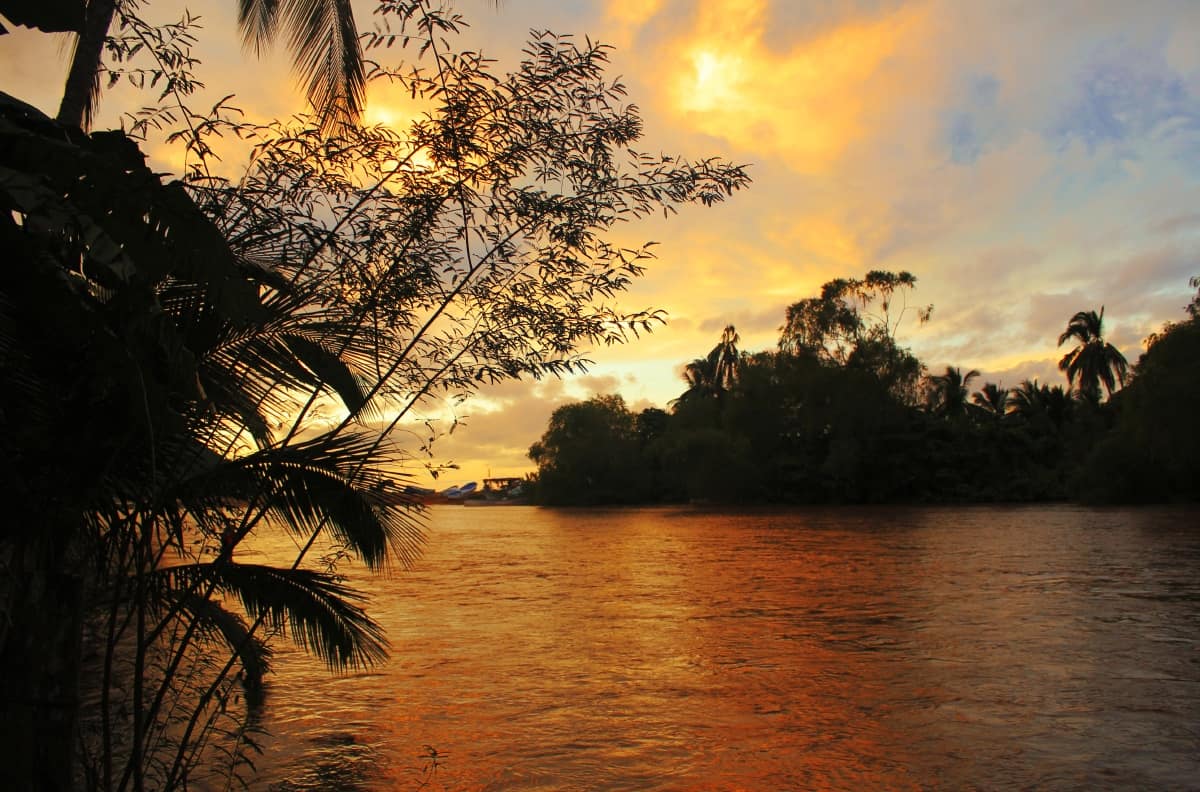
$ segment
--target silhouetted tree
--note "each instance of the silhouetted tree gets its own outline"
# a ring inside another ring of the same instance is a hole
[[[1116,426],[1094,450],[1081,478],[1081,496],[1088,500],[1111,502],[1138,502],[1171,500],[1200,501],[1200,311],[1195,310],[1200,304],[1195,301],[1185,308],[1190,319],[1169,324],[1147,340],[1147,349],[1135,366],[1131,383],[1112,400],[1118,403]]]
[[[1010,391],[994,383],[985,383],[983,387],[972,396],[973,404],[984,411],[1001,419],[1009,411],[1009,403]]]
[[[811,354],[829,365],[853,367],[872,373],[898,398],[907,403],[916,404],[922,368],[919,359],[896,344],[896,331],[910,310],[915,310],[919,323],[928,321],[933,305],[912,309],[907,304],[906,294],[915,287],[916,277],[907,272],[870,271],[863,279],[835,279],[824,284],[819,297],[805,299],[788,306],[779,344],[780,351],[789,354]],[[897,298],[902,302],[898,309],[895,304]]]
[[[1123,386],[1128,368],[1126,359],[1114,346],[1104,340],[1102,335],[1104,310],[1103,306],[1098,314],[1094,311],[1080,311],[1073,316],[1058,340],[1058,347],[1069,341],[1075,341],[1077,345],[1060,360],[1059,369],[1067,374],[1068,381],[1073,387],[1078,380],[1079,394],[1094,403],[1098,403],[1101,396],[1100,385],[1103,384],[1110,396],[1118,384]]]
[[[862,340],[838,363],[834,353],[799,344],[774,352],[738,353],[737,375],[718,391],[714,372],[722,347],[688,367],[689,392],[674,402],[671,414],[647,411],[636,421],[645,457],[629,456],[635,465],[648,460],[652,467],[649,497],[658,500],[811,502],[966,501],[1046,501],[1077,496],[1134,499],[1191,498],[1196,490],[1194,450],[1200,446],[1191,420],[1200,410],[1190,394],[1163,406],[1168,391],[1200,393],[1192,351],[1195,318],[1152,336],[1131,386],[1100,405],[1060,385],[1048,386],[1031,379],[1008,391],[988,382],[968,399],[970,385],[979,372],[950,367],[926,380],[929,410],[901,400],[870,365],[855,365],[855,356],[870,346]],[[850,308],[830,301],[832,317]],[[941,420],[968,413],[976,420]],[[625,486],[617,497],[624,499],[634,488]]]
[[[1009,413],[1028,419],[1042,411],[1043,407],[1041,388],[1036,379],[1022,380],[1019,385],[1011,390],[1009,397]]]
[[[706,357],[694,360],[685,366],[683,376],[689,387],[680,397],[680,401],[694,401],[700,399],[713,398],[719,401],[736,383],[740,361],[740,357],[737,347],[739,337],[733,325],[727,325],[723,332],[721,339]]]
[[[0,339],[11,386],[0,396],[0,451],[7,466],[1,486],[14,521],[0,538],[7,571],[22,570],[22,584],[0,586],[0,606],[11,629],[0,632],[0,666],[6,714],[0,774],[11,788],[68,788],[76,768],[72,760],[83,619],[95,602],[105,661],[95,674],[101,704],[82,731],[97,738],[93,783],[100,788],[174,788],[204,744],[191,736],[224,727],[236,676],[224,673],[205,691],[189,687],[175,670],[203,660],[227,664],[259,691],[269,652],[245,620],[270,622],[336,667],[357,667],[384,656],[379,630],[356,603],[360,596],[325,574],[235,562],[230,549],[255,522],[231,523],[228,504],[242,502],[299,533],[324,525],[371,567],[381,566],[389,552],[408,557],[417,534],[401,504],[382,501],[371,488],[380,456],[375,439],[345,431],[283,446],[271,443],[269,426],[283,420],[293,402],[283,394],[307,388],[340,400],[350,415],[362,414],[367,400],[347,359],[372,348],[365,337],[347,348],[347,327],[236,252],[178,182],[164,184],[146,167],[140,150],[121,133],[83,134],[55,124],[31,108],[0,94],[0,160],[9,175],[1,189],[3,246],[13,255],[13,275],[0,284]],[[180,749],[150,758],[168,730]],[[243,433],[263,443],[252,451],[235,443]]]
[[[538,467],[537,495],[540,501],[549,504],[637,503],[648,495],[644,461],[635,418],[619,395],[595,396],[587,401],[561,406],[555,410],[541,439],[530,447],[528,456]]]
[[[934,414],[950,417],[962,417],[966,415],[970,381],[979,375],[979,371],[971,370],[964,375],[959,368],[947,366],[944,374],[929,377],[929,407]]]
[[[365,96],[363,58],[351,4],[348,0],[238,0],[238,18],[244,44],[261,54],[283,31],[286,35],[296,74],[305,85],[307,98],[319,116],[326,131],[343,122],[356,123],[361,112]],[[139,27],[142,23],[136,16],[136,6],[126,0],[87,0],[82,28],[78,29],[64,91],[57,118],[61,123],[84,128],[90,127],[99,97],[103,53],[115,17],[123,27]],[[406,18],[422,15],[420,2],[394,5],[404,11]],[[134,53],[131,46],[123,51],[126,56]]]
[[[670,414],[659,408],[650,407],[643,410],[636,417],[636,431],[642,445],[646,446],[659,438],[666,432],[670,418]]]
[[[1070,416],[1074,404],[1071,394],[1061,386],[1048,386],[1039,384],[1036,379],[1022,381],[1019,386],[1010,392],[1010,413],[1029,421],[1048,421],[1055,429],[1060,428]]]
[[[617,343],[659,321],[656,311],[621,313],[610,302],[639,273],[650,253],[609,244],[604,233],[616,223],[690,201],[712,203],[747,183],[742,170],[711,159],[698,163],[632,151],[643,125],[620,86],[604,79],[607,49],[545,35],[533,43],[517,73],[497,76],[469,52],[404,68],[406,84],[434,109],[407,131],[346,129],[333,147],[317,119],[235,128],[258,142],[246,174],[234,181],[196,175],[165,184],[132,141],[119,131],[86,135],[0,94],[0,229],[11,266],[0,292],[0,360],[9,386],[0,402],[4,500],[13,505],[0,537],[0,666],[5,704],[2,777],[12,789],[64,788],[71,782],[73,744],[87,745],[90,779],[98,789],[173,789],[201,782],[195,763],[225,751],[236,760],[245,710],[238,679],[262,680],[270,635],[287,635],[340,669],[381,658],[385,645],[356,592],[331,574],[314,574],[300,566],[319,537],[329,534],[372,568],[410,558],[419,537],[403,499],[383,486],[382,468],[406,461],[384,441],[414,407],[433,395],[465,396],[481,382],[581,369],[580,346]],[[293,532],[303,545],[291,567],[249,564],[242,545],[273,524]],[[99,670],[80,677],[81,619],[98,603]],[[72,735],[80,699],[71,686],[81,678],[97,683],[96,729]],[[442,47],[455,17],[420,28]],[[235,122],[206,116],[191,144]],[[333,427],[313,420],[323,405],[346,417]],[[206,741],[224,734],[233,742],[204,753]],[[434,166],[407,167],[419,155]]]

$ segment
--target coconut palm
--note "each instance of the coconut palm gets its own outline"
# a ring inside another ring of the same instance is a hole
[[[1061,385],[1042,386],[1042,403],[1046,414],[1055,427],[1060,428],[1071,418],[1076,402],[1075,396]]]
[[[708,356],[715,385],[719,391],[724,392],[732,389],[737,379],[740,360],[737,344],[740,338],[733,325],[728,325],[724,328],[720,342],[710,352]]]
[[[736,384],[741,360],[737,345],[740,339],[733,325],[727,325],[724,330],[720,341],[706,357],[693,360],[685,366],[683,376],[689,387],[680,397],[678,401],[683,402],[707,398],[721,399]]]
[[[1060,360],[1059,369],[1067,374],[1069,384],[1074,387],[1078,381],[1078,392],[1085,398],[1095,403],[1101,399],[1100,385],[1103,384],[1110,397],[1118,383],[1123,387],[1128,370],[1127,361],[1117,348],[1102,338],[1104,309],[1103,305],[1099,313],[1092,311],[1080,311],[1073,316],[1058,340],[1058,347],[1072,340],[1077,342],[1075,347]]]
[[[1003,416],[1008,412],[1010,391],[994,383],[986,383],[981,389],[972,395],[972,403],[978,408],[998,418]]]
[[[305,87],[307,98],[323,121],[323,129],[332,129],[340,122],[357,123],[365,100],[365,80],[362,53],[350,0],[238,0],[238,21],[244,45],[260,54],[281,34],[286,37],[296,74]],[[57,120],[71,126],[90,128],[99,96],[102,52],[114,19],[127,11],[123,0],[87,0],[83,25],[77,36]]]
[[[1011,390],[1009,394],[1009,414],[1020,417],[1026,421],[1047,421],[1059,428],[1070,418],[1074,404],[1071,394],[1061,386],[1052,386],[1041,385],[1034,379],[1022,381],[1018,387]]]
[[[679,401],[693,401],[697,399],[716,395],[715,384],[716,378],[709,357],[695,359],[685,365],[682,375],[688,386],[687,390],[679,397]]]
[[[1008,412],[1013,415],[1025,418],[1030,418],[1042,409],[1041,390],[1036,378],[1023,380],[1017,387],[1010,390],[1008,401]]]
[[[944,374],[929,377],[929,405],[932,411],[942,416],[957,417],[965,415],[970,381],[979,375],[978,370],[971,370],[964,375],[959,368],[947,366]]]

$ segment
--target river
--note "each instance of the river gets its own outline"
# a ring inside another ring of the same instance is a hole
[[[411,570],[354,580],[373,595],[369,611],[386,627],[393,659],[369,672],[337,676],[291,649],[280,649],[263,716],[266,738],[254,790],[379,790],[1058,789],[1200,789],[1200,513],[1193,509],[1094,510],[1073,507],[859,508],[741,511],[687,509],[553,510],[530,507],[468,508],[434,507],[424,554]]]

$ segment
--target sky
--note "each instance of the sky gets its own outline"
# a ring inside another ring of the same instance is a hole
[[[726,324],[736,325],[744,351],[774,348],[787,304],[817,294],[824,281],[878,269],[911,271],[919,280],[911,302],[935,307],[928,324],[905,321],[897,334],[935,373],[950,365],[982,372],[976,383],[1059,382],[1057,337],[1075,311],[1105,308],[1106,336],[1134,363],[1148,334],[1182,315],[1200,259],[1200,4],[1191,0],[915,0],[460,0],[456,6],[472,26],[461,44],[505,63],[515,63],[532,27],[613,44],[611,74],[622,78],[647,123],[640,149],[700,157],[718,155],[747,167],[754,185],[715,208],[687,207],[669,220],[654,218],[621,228],[616,239],[629,245],[654,240],[658,257],[620,302],[628,309],[662,308],[670,323],[634,343],[592,351],[590,372],[564,380],[508,382],[482,392],[456,411],[464,425],[435,445],[436,458],[461,465],[447,477],[453,483],[533,470],[525,454],[557,406],[601,393],[620,393],[632,409],[666,405],[683,390],[682,366],[713,348]],[[213,97],[236,91],[238,104],[264,120],[296,112],[304,105],[283,57],[254,58],[237,44],[233,1],[191,5],[205,19],[197,53]],[[54,113],[66,64],[61,44],[50,37],[20,31],[0,38],[0,89]],[[119,89],[103,99],[100,127],[139,99]],[[371,95],[367,119],[389,119],[391,97]],[[177,18],[179,2],[148,3],[146,17]],[[373,2],[355,2],[360,31],[371,30]]]

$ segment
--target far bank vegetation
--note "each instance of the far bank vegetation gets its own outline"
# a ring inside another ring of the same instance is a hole
[[[1068,318],[1058,343],[1065,382],[1049,384],[1030,379],[1011,385],[982,381],[977,371],[951,367],[932,372],[896,339],[897,326],[906,315],[926,322],[932,307],[896,309],[916,286],[912,274],[875,271],[862,278],[830,280],[819,295],[789,306],[776,349],[750,353],[739,350],[736,328],[728,326],[710,353],[685,365],[686,389],[666,408],[632,412],[620,396],[606,395],[560,407],[528,454],[538,466],[538,498],[549,505],[700,502],[757,503],[1025,502],[1038,501],[1134,502],[1195,501],[1200,495],[1200,292],[1185,309],[1186,317],[1147,339],[1147,350],[1132,367],[1104,337],[1104,310],[1082,310]]]

